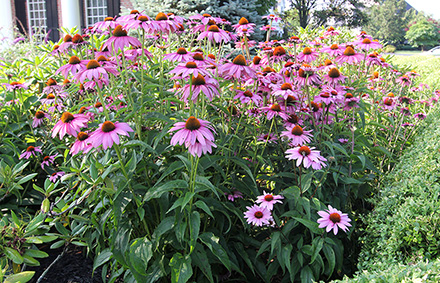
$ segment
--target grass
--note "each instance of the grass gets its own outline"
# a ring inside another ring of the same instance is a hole
[[[422,52],[419,50],[398,50],[394,52],[394,54],[399,55],[407,55],[405,54],[414,55],[419,54]]]
[[[429,85],[435,89],[440,87],[440,57],[433,56],[427,55],[415,55],[413,56],[394,56],[389,60],[392,64],[401,67],[406,67],[410,70],[414,70],[422,76],[418,79],[418,83],[425,83]]]

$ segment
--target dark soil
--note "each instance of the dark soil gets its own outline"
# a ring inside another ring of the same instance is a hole
[[[41,280],[40,282],[51,283],[102,283],[101,275],[102,269],[98,268],[93,274],[93,260],[87,257],[83,251],[83,249],[75,246],[68,246],[64,254],[55,264],[51,266],[49,270]],[[39,258],[40,266],[34,267],[27,267],[28,271],[37,271],[30,282],[35,283],[43,273],[56,259],[63,252],[63,248],[52,250],[47,247],[40,247],[40,250],[42,250],[49,254],[49,257],[40,259]]]

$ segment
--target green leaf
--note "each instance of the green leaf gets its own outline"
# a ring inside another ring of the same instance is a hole
[[[296,220],[308,228],[314,233],[316,234],[320,234],[320,229],[318,228],[318,224],[316,222],[309,220],[298,217],[292,217]]]
[[[101,253],[97,256],[95,257],[93,265],[93,271],[95,271],[95,269],[109,261],[112,256],[112,253],[109,248],[102,250]]]
[[[315,238],[312,242],[312,255],[310,263],[311,265],[316,259],[316,258],[319,254],[323,246],[324,241],[323,238],[319,237],[320,238]]]
[[[38,250],[31,249],[27,249],[25,252],[25,256],[26,255],[36,258],[44,258],[49,256],[46,252]]]
[[[90,171],[90,175],[93,180],[96,180],[98,177],[98,173],[97,169],[95,165],[96,164],[92,162],[90,166],[89,173]]]
[[[323,247],[323,251],[328,263],[329,263],[329,277],[327,278],[330,278],[335,268],[336,260],[335,253],[332,248],[328,245],[324,245]]]
[[[30,266],[40,266],[40,265],[39,261],[32,257],[27,255],[24,255],[23,257],[24,263]]]
[[[30,174],[20,179],[17,183],[18,184],[22,184],[30,180],[39,174],[37,173],[34,173]]]
[[[175,253],[170,261],[169,266],[170,264],[171,270],[171,282],[174,283],[184,283],[188,281],[191,277],[193,273],[192,267],[191,264],[191,257],[187,256],[185,258],[182,254],[178,253]]]
[[[18,251],[9,247],[4,247],[4,252],[6,256],[16,264],[22,264],[24,260],[23,258]]]
[[[243,244],[240,242],[234,241],[234,243],[233,243],[235,248],[238,253],[238,255],[240,255],[252,272],[255,276],[254,265],[251,261],[248,254],[244,248]]]
[[[59,222],[58,222],[54,224],[56,225],[55,226],[58,232],[65,236],[68,236],[69,235],[69,231]]]
[[[26,271],[22,272],[8,276],[5,280],[4,283],[23,283],[27,282],[31,280],[35,273],[35,271]]]
[[[315,281],[312,270],[311,269],[309,266],[304,266],[306,267],[303,267],[300,274],[301,282],[304,283],[311,283]]]
[[[52,249],[56,249],[64,245],[66,242],[65,240],[60,240],[54,243],[49,247]]]
[[[190,218],[190,254],[192,253],[196,245],[200,230],[200,215],[197,211],[193,211]]]
[[[212,275],[211,266],[209,263],[209,260],[205,251],[203,247],[199,244],[197,244],[195,250],[191,255],[192,260],[195,265],[198,266],[203,273],[208,279],[210,282],[214,282]]]
[[[152,245],[150,241],[146,238],[138,238],[131,244],[130,248],[130,252],[128,257],[129,261],[136,271],[142,275],[147,275],[146,271],[148,267],[148,263],[152,256]]]
[[[211,211],[207,205],[206,204],[206,203],[201,200],[198,200],[194,205],[199,208],[203,210],[205,212],[210,216],[213,218],[214,218],[214,217]]]
[[[186,188],[188,187],[188,183],[186,181],[182,180],[172,180],[174,181],[170,181],[159,187],[154,187],[148,190],[144,197],[144,202],[146,202],[154,198],[159,198],[165,193],[170,191],[174,191],[175,189],[182,188]]]
[[[226,252],[223,248],[218,242],[219,242],[219,238],[215,236],[212,232],[206,232],[202,234],[201,234],[199,238],[223,264],[229,271],[231,270],[231,266],[229,258]]]

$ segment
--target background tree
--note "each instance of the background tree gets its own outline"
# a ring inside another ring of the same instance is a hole
[[[403,0],[385,0],[375,4],[370,9],[368,17],[369,19],[368,24],[365,26],[365,30],[375,38],[386,42],[389,44],[401,44],[405,39],[405,28],[409,17],[414,14],[413,9],[406,11],[407,3]]]
[[[291,6],[295,8],[298,11],[299,21],[300,26],[304,28],[309,24],[311,17],[311,10],[315,8],[317,4],[317,0],[291,0]]]
[[[320,8],[313,12],[313,16],[314,20],[316,26],[324,26],[330,24],[338,26],[346,26],[351,28],[360,27],[364,25],[368,21],[367,17],[365,4],[361,1],[357,0],[324,0]]]
[[[423,51],[425,47],[434,46],[438,44],[440,38],[439,34],[439,30],[437,26],[435,21],[431,19],[430,21],[425,17],[422,14],[415,23],[410,25],[409,29],[406,33],[405,38],[410,42],[412,46],[417,47],[421,47],[422,51]]]

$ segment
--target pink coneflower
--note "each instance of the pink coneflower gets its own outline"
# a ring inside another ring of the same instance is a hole
[[[44,157],[42,163],[41,162],[41,167],[44,171],[44,166],[50,166],[50,164],[53,164],[55,159],[58,156],[56,155],[52,155],[50,156],[46,156]]]
[[[110,121],[106,121],[100,124],[98,128],[89,136],[89,141],[92,145],[92,147],[97,148],[102,145],[104,150],[113,146],[113,142],[119,145],[120,142],[119,135],[129,136],[128,132],[133,132],[133,130],[127,123],[117,122],[114,123]]]
[[[278,46],[274,48],[272,56],[272,57],[269,59],[275,63],[281,62],[285,60],[286,60],[287,56],[288,56],[286,51],[282,46]]]
[[[202,40],[202,39],[207,37],[210,41],[214,42],[219,43],[223,41],[225,43],[229,42],[231,39],[229,35],[225,31],[221,29],[216,25],[211,25],[207,30],[203,32],[198,36],[197,40]]]
[[[43,88],[43,94],[47,94],[55,92],[56,93],[61,91],[62,90],[62,86],[57,84],[56,80],[52,79],[54,78],[49,78],[47,82],[46,83],[46,87]]]
[[[293,89],[292,84],[288,82],[285,82],[280,86],[275,89],[274,90],[272,94],[276,97],[281,97],[285,99],[286,99],[290,96],[292,96],[298,99],[298,91],[294,90]]]
[[[149,33],[153,33],[154,29],[153,31],[151,20],[147,15],[142,15],[138,14],[138,15],[126,21],[126,25],[124,27],[128,30],[141,28],[142,29],[146,32]]]
[[[120,74],[119,73],[116,68],[117,67],[107,66],[101,66],[101,65],[98,61],[93,59],[88,62],[86,66],[86,69],[79,72],[74,76],[74,80],[78,82],[83,83],[87,79],[91,81],[93,80],[97,81],[101,81],[101,83],[100,87],[102,87],[102,83],[105,83],[109,81],[108,73],[110,73],[116,76]]]
[[[364,57],[364,55],[359,53],[356,53],[352,46],[347,46],[345,50],[342,55],[338,56],[335,60],[336,62],[341,63],[346,62],[350,64],[354,64],[358,63],[362,61]]]
[[[218,72],[222,75],[227,78],[231,78],[232,77],[238,79],[243,78],[247,79],[248,78],[254,78],[256,73],[255,72],[252,68],[248,66],[246,60],[244,56],[240,54],[231,62],[233,63],[227,63],[223,65],[218,68]]]
[[[319,54],[320,53],[316,52],[309,47],[305,47],[302,52],[300,52],[297,56],[298,61],[303,61],[307,63],[310,63],[318,58]]]
[[[140,41],[136,38],[127,35],[127,31],[123,29],[121,25],[118,25],[113,31],[111,37],[104,43],[102,48],[108,48],[109,50],[113,50],[116,54],[120,49],[121,51],[127,46],[141,46],[141,45]]]
[[[334,29],[333,27],[330,27],[324,32],[324,36],[334,36],[339,35],[339,32]]]
[[[261,107],[261,110],[267,112],[267,119],[270,120],[275,117],[279,115],[282,119],[286,119],[290,116],[284,112],[284,107],[276,103],[273,103],[275,104],[272,104],[268,107]]]
[[[61,177],[65,175],[65,172],[61,171],[60,172],[56,172],[52,174],[49,178],[50,181],[54,183]]]
[[[409,77],[405,75],[402,76],[396,79],[396,82],[400,84],[402,86],[410,86],[412,83]]]
[[[347,227],[351,227],[351,223],[350,225],[351,220],[348,216],[348,215],[336,209],[329,205],[328,206],[328,210],[320,211],[316,212],[322,217],[317,220],[319,224],[319,228],[326,228],[326,232],[330,232],[332,229],[335,236],[338,232],[338,228],[342,229],[345,232],[347,232],[349,228]]]
[[[80,132],[81,128],[86,128],[87,126],[88,119],[85,115],[81,114],[72,114],[68,112],[64,112],[61,117],[60,121],[57,122],[52,130],[52,138],[54,138],[59,132],[59,136],[61,140],[66,134],[74,136],[76,136],[78,132]]]
[[[220,23],[222,22],[221,18],[211,16],[210,14],[206,13],[202,14],[197,14],[189,17],[189,19],[194,20],[199,20],[203,23],[202,24],[206,26],[207,25],[211,22],[216,23]]]
[[[339,138],[338,141],[342,144],[346,144],[350,141],[348,139],[344,138]]]
[[[244,213],[246,220],[247,218],[247,223],[252,224],[258,226],[269,225],[272,218],[270,211],[265,207],[261,207],[257,205],[253,205],[252,207],[247,206],[246,208],[249,209]]]
[[[41,147],[28,146],[25,152],[24,152],[20,155],[20,159],[24,159],[22,158],[28,159],[32,156],[36,156],[38,152],[39,153],[41,154],[42,152],[40,148]]]
[[[303,144],[303,146],[290,149],[286,150],[286,157],[290,160],[296,160],[296,166],[299,167],[302,163],[305,168],[312,166],[313,169],[317,170],[327,166],[324,162],[328,160],[320,155],[320,151],[314,149],[314,147],[309,147]]]
[[[281,17],[277,16],[273,14],[268,14],[270,15],[262,16],[262,19],[266,19],[271,22],[276,22],[281,21]]]
[[[213,144],[214,140],[214,136],[212,132],[211,133],[212,128],[209,122],[204,120],[198,119],[191,115],[186,122],[178,122],[167,132],[172,132],[178,130],[173,136],[171,140],[170,144],[174,146],[177,144],[181,145],[186,144],[184,145],[188,148],[198,143],[203,148],[196,148],[203,151],[204,150],[208,151],[208,149],[210,150]],[[193,150],[191,154],[195,155]]]
[[[378,58],[379,54],[375,52],[372,53],[367,55],[366,59],[369,63],[371,65],[380,65],[378,66],[382,65],[382,63],[379,57]]]
[[[112,17],[107,17],[102,21],[98,22],[94,25],[92,30],[95,31],[99,30],[103,31],[107,31],[109,28],[113,29],[117,27],[120,24],[114,20],[116,19]]]
[[[2,85],[9,91],[17,90],[22,89],[28,89],[28,86],[26,84],[18,82],[13,82],[9,83],[3,83]]]
[[[423,113],[419,112],[419,113],[414,114],[414,117],[420,119],[420,120],[424,120],[426,117],[427,116]]]
[[[324,80],[328,81],[331,85],[335,85],[344,83],[347,77],[342,75],[339,70],[335,67],[334,67],[330,69],[326,75],[323,76]]]
[[[246,103],[253,102],[256,104],[254,105],[259,105],[260,103],[263,99],[260,95],[252,93],[252,92],[248,90],[244,91],[240,90],[236,90],[238,94],[233,98],[236,99],[240,99],[241,104],[242,103]]]
[[[75,155],[81,151],[83,151],[84,154],[88,153],[93,147],[90,140],[89,139],[90,136],[85,132],[79,132],[77,136],[77,139],[72,146],[70,150],[70,154],[73,155]]]
[[[196,102],[200,93],[205,94],[207,98],[211,101],[215,95],[219,94],[218,88],[219,86],[217,80],[209,77],[204,77],[200,74],[196,77],[192,77],[192,87],[188,84],[181,88],[176,91],[176,95],[181,95],[182,100],[186,102],[190,99],[194,102]],[[192,91],[192,96],[190,96]]]
[[[201,157],[202,155],[203,154],[212,153],[212,147],[216,148],[217,146],[212,142],[208,140],[205,140],[205,145],[202,145],[200,142],[196,141],[196,143],[188,146],[188,152],[194,156],[195,158],[196,156]]]
[[[257,141],[260,141],[264,142],[277,144],[277,137],[272,133],[268,134],[264,134],[257,136]]]
[[[190,62],[183,63],[179,63],[176,68],[172,69],[174,70],[169,71],[169,73],[173,73],[177,75],[177,77],[172,78],[174,79],[178,78],[187,79],[192,75],[193,77],[197,77],[199,75],[211,77],[212,75],[210,72],[201,66],[199,66],[194,62],[190,61]]]
[[[383,100],[383,105],[382,105],[385,109],[392,110],[395,108],[396,104],[396,103],[393,97],[384,97]]]
[[[168,18],[170,17],[164,13],[161,12],[156,15],[155,20],[152,20],[151,22],[153,29],[154,33],[160,33],[169,34],[170,32],[174,32],[178,30],[180,28],[179,23]]]
[[[312,137],[312,133],[311,135],[312,130],[308,131],[304,131],[302,127],[298,125],[294,125],[296,126],[289,127],[288,126],[287,131],[283,131],[280,136],[284,136],[290,139],[292,144],[296,146],[300,146],[304,144],[305,143],[309,143],[310,141],[310,137]]]
[[[345,96],[344,106],[343,110],[349,111],[350,110],[353,108],[359,108],[359,103],[360,99],[356,97],[354,97],[351,93],[347,93]]]
[[[35,114],[32,125],[33,128],[37,128],[38,127],[44,123],[44,119],[51,119],[51,116],[46,113],[45,113],[42,111],[37,111]]]
[[[188,52],[185,48],[181,47],[177,49],[178,50],[174,53],[165,54],[164,59],[177,62],[186,62],[192,60],[192,52]]]
[[[282,203],[281,199],[284,199],[284,197],[280,195],[274,195],[263,191],[263,195],[258,196],[256,201],[254,202],[258,203],[261,208],[266,208],[270,211],[274,210],[273,209],[273,204],[278,203]]]
[[[300,68],[298,72],[298,76],[294,79],[298,86],[303,87],[301,86],[310,85],[319,85],[321,82],[321,80],[315,71],[315,68],[307,64],[303,64]]]
[[[86,64],[85,62],[80,60],[77,56],[72,56],[69,60],[67,64],[60,67],[55,73],[56,74],[60,73],[67,79],[69,72],[71,72],[73,76],[74,75],[78,72],[86,68]]]
[[[335,57],[343,54],[344,53],[345,47],[341,46],[337,44],[333,44],[330,46],[324,47],[320,50],[322,53],[326,53],[330,55],[331,56]]]
[[[243,198],[243,196],[241,192],[236,190],[234,191],[230,194],[229,193],[225,193],[225,196],[226,194],[228,200],[232,202],[234,202],[235,199]]]
[[[378,43],[377,41],[373,41],[369,38],[364,38],[364,39],[356,41],[352,43],[353,45],[357,46],[362,49],[365,50],[375,49],[382,48],[382,44]]]

